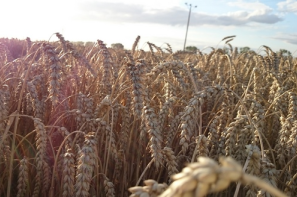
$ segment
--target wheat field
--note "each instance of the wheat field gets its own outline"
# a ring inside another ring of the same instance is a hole
[[[245,196],[250,197],[297,196],[297,59],[273,51],[267,46],[261,46],[259,53],[254,52],[238,53],[238,49],[230,44],[234,36],[225,37],[222,41],[228,46],[228,51],[214,47],[210,53],[199,52],[195,53],[179,51],[173,53],[169,43],[165,49],[147,41],[150,52],[138,48],[140,37],[136,38],[131,50],[118,50],[107,48],[103,41],[99,40],[92,46],[77,45],[67,40],[60,34],[56,33],[59,42],[33,42],[29,39],[16,41],[22,48],[17,56],[11,51],[9,42],[0,44],[0,196],[92,197],[96,196],[167,197],[214,197]]]

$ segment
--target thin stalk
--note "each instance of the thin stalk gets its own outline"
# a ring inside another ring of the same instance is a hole
[[[54,193],[54,187],[55,173],[56,171],[58,158],[62,149],[64,146],[64,144],[69,137],[74,134],[79,133],[84,134],[84,132],[80,131],[74,131],[72,132],[64,138],[63,142],[60,144],[62,145],[60,145],[54,160],[53,174],[52,176],[50,189],[49,193],[49,197],[53,197]]]
[[[247,158],[244,166],[242,170],[243,172],[244,173],[250,161],[251,157],[253,153],[253,151],[250,151]],[[237,185],[236,190],[234,194],[234,197],[237,197],[241,184],[241,182],[238,182]]]
[[[22,89],[21,90],[19,99],[17,108],[15,121],[14,128],[12,143],[11,150],[10,160],[9,167],[8,185],[7,190],[7,197],[10,197],[11,185],[12,179],[13,161],[14,154],[15,148],[15,142],[17,130],[17,128],[19,120],[19,113],[21,108],[22,100],[25,89],[26,82],[28,78],[30,70],[32,64],[29,64],[24,80],[22,85]]]
[[[154,162],[154,157],[148,164],[142,173],[137,182],[135,186],[138,186],[141,180],[145,173],[150,167],[153,162]]]
[[[253,184],[262,189],[263,189],[268,192],[274,196],[281,197],[287,197],[287,195],[286,195],[278,189],[274,187],[265,181],[255,176],[250,175],[248,174],[244,174],[242,178],[243,182],[247,185]]]
[[[109,145],[107,155],[105,170],[105,174],[107,175],[107,171],[109,160],[110,155],[111,153],[110,154],[111,144],[111,137],[113,130],[113,125],[114,119],[113,121],[114,116],[113,114],[114,112],[112,106],[111,109],[111,127],[110,134]]]

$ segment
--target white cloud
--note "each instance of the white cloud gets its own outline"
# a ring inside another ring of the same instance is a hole
[[[292,44],[297,45],[297,34],[279,34],[279,35],[272,37],[275,39],[283,41],[287,43],[288,43]]]
[[[278,9],[283,12],[291,12],[297,14],[297,1],[293,0],[285,0],[287,1],[280,2],[276,5],[278,5]]]
[[[270,10],[270,11],[273,9],[268,6],[262,3],[258,2],[246,2],[241,0],[237,0],[239,1],[231,2],[226,3],[230,6],[236,7],[246,10]]]
[[[116,3],[104,2],[88,2],[80,5],[80,13],[75,16],[76,19],[81,20],[101,20],[120,23],[151,23],[167,25],[186,25],[188,14],[188,10],[176,6],[168,9],[152,8],[149,9],[137,4]],[[213,14],[192,12],[191,19],[191,25],[199,25],[222,26],[243,26],[252,23],[272,24],[283,20],[282,18],[272,13],[272,9],[260,3],[251,4],[240,1],[238,2],[233,2],[233,5],[239,7],[251,6],[248,10],[244,10],[226,13],[227,14],[217,15]]]

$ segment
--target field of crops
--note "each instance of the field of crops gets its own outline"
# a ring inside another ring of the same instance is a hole
[[[131,50],[117,50],[109,48],[99,39],[93,46],[77,45],[68,41],[60,34],[56,32],[59,42],[30,42],[31,39],[0,43],[0,196],[31,196],[68,197],[103,196],[161,197],[204,196],[214,197],[245,196],[250,197],[297,196],[297,59],[271,50],[268,46],[262,46],[259,53],[252,52],[238,53],[238,49],[230,44],[232,36],[222,39],[228,49],[213,48],[210,53],[173,52],[169,44],[164,49],[148,42],[150,51],[144,51],[138,48],[139,36],[135,41]],[[23,47],[16,52],[12,46],[17,44]]]

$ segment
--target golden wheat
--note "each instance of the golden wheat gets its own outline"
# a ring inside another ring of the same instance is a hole
[[[207,54],[202,51],[196,53],[180,51],[174,52],[169,44],[164,49],[148,41],[149,52],[138,47],[140,36],[136,38],[131,51],[107,48],[103,41],[99,40],[91,47],[75,44],[67,40],[59,33],[54,33],[60,41],[54,42],[38,42],[29,40],[0,40],[0,196],[140,196],[206,196],[210,197],[247,196],[291,196],[297,196],[297,170],[296,166],[297,152],[297,86],[296,82],[297,66],[297,59],[274,51],[267,46],[263,46],[260,52],[238,53],[238,48],[230,45],[235,36],[227,36],[222,41],[229,46],[228,50],[211,48],[211,52]],[[11,45],[18,45],[24,46],[16,57]]]

